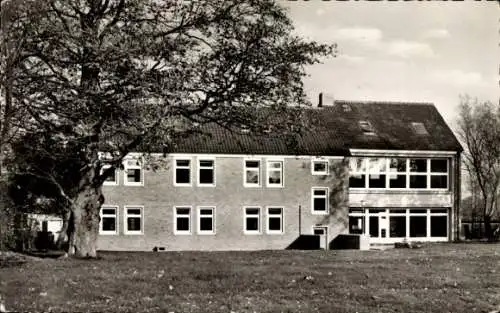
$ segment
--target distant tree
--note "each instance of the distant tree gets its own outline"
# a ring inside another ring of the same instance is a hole
[[[20,67],[27,55],[25,49],[27,42],[27,35],[32,25],[24,23],[30,14],[38,9],[37,1],[17,0],[4,0],[0,2],[0,250],[13,244],[12,241],[16,238],[15,229],[20,227],[16,224],[19,219],[15,219],[16,211],[7,195],[8,184],[5,170],[7,166],[6,162],[11,152],[11,143],[19,135],[21,131],[27,127],[29,121],[26,112],[13,95],[13,89],[16,75],[19,73]]]
[[[466,148],[464,154],[464,165],[469,177],[472,192],[478,192],[481,214],[485,224],[485,234],[489,239],[493,239],[493,230],[491,224],[492,217],[496,214],[499,205],[500,187],[500,106],[498,107],[489,102],[480,102],[476,99],[472,99],[469,97],[463,97],[460,107],[458,126],[458,133],[461,139],[465,144]]]
[[[42,9],[26,17],[23,23],[30,25],[23,53],[29,56],[23,59],[20,73],[13,78],[12,96],[24,106],[40,131],[26,137],[16,145],[18,161],[17,174],[44,181],[51,195],[63,199],[66,209],[64,229],[69,239],[69,254],[85,257],[95,257],[99,220],[99,210],[103,202],[102,183],[131,151],[149,152],[161,145],[166,153],[179,139],[196,132],[203,132],[203,124],[214,123],[230,131],[250,130],[252,134],[262,134],[271,127],[275,132],[286,135],[301,129],[300,111],[293,108],[308,104],[303,88],[305,66],[319,62],[321,57],[333,55],[334,46],[305,41],[293,34],[293,25],[285,10],[272,0],[181,1],[173,0],[144,1],[140,0],[41,0]],[[61,172],[61,161],[71,160],[71,167]],[[99,151],[109,151],[108,159],[100,158]],[[267,114],[258,114],[264,107]],[[104,164],[112,166],[102,171]]]

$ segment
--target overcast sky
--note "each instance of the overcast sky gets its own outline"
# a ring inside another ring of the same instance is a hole
[[[281,1],[288,8],[298,33],[308,38],[323,42],[338,43],[339,55],[309,69],[310,76],[305,81],[307,93],[315,105],[319,91],[326,92],[341,100],[417,101],[433,102],[449,124],[454,124],[456,120],[456,108],[459,102],[459,95],[466,93],[477,98],[498,103],[500,95],[499,81],[500,55],[500,7],[496,1],[435,2],[417,1],[404,2],[338,1]]]

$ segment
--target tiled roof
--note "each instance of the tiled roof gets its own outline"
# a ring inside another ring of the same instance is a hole
[[[171,153],[243,154],[282,155],[319,155],[328,156],[349,155],[349,149],[415,150],[463,151],[460,144],[433,104],[425,103],[410,103],[335,101],[335,105],[320,107],[306,108],[304,113],[310,120],[314,120],[315,128],[297,138],[297,145],[287,144],[286,139],[272,134],[257,137],[250,134],[235,134],[217,125],[203,125],[204,131],[210,135],[195,135],[183,140],[170,150]],[[375,134],[365,134],[360,127],[359,121],[368,121],[373,127]],[[428,133],[424,135],[418,135],[412,126],[412,122],[423,123]]]

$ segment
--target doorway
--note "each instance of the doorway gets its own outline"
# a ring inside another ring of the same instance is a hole
[[[319,236],[319,245],[320,249],[325,250],[329,249],[328,248],[328,227],[326,226],[319,225],[313,227],[313,234]]]

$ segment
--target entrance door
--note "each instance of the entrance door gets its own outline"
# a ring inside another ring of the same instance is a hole
[[[320,249],[327,250],[328,248],[328,242],[327,229],[329,229],[325,226],[314,226],[313,229],[313,234],[315,235],[319,235],[320,239]]]
[[[371,238],[387,238],[388,236],[389,223],[387,214],[386,210],[381,210],[375,209],[377,210],[370,210],[369,215],[369,234]]]

